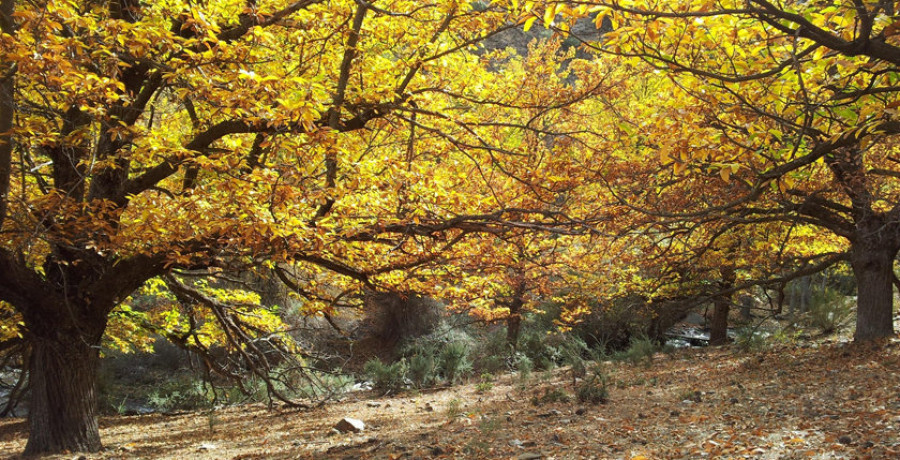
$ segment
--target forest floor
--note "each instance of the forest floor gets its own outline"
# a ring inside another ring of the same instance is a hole
[[[679,350],[669,354],[657,354],[649,364],[603,363],[609,384],[609,400],[603,405],[580,404],[573,396],[572,374],[564,368],[545,373],[536,372],[526,379],[516,375],[498,376],[491,385],[473,383],[445,389],[380,396],[368,392],[348,394],[342,401],[310,410],[267,409],[259,405],[223,408],[211,413],[102,417],[100,427],[106,450],[98,454],[56,456],[60,459],[167,458],[214,459],[361,458],[501,458],[696,459],[700,458],[817,459],[900,458],[900,340],[893,339],[867,345],[827,342],[808,345],[783,345],[761,351],[741,351],[734,347]],[[0,420],[0,458],[13,457],[25,447],[26,429],[23,419]],[[366,429],[356,434],[336,434],[331,428],[345,416],[364,420]]]

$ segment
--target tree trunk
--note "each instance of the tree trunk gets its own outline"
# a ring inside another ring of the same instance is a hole
[[[521,298],[516,298],[509,304],[509,315],[506,320],[507,326],[507,343],[513,353],[517,350],[517,344],[520,331],[521,319],[521,308],[524,303]]]
[[[865,247],[868,245],[855,245],[851,249],[851,263],[857,283],[858,294],[857,301],[857,325],[854,337],[855,341],[862,341],[876,339],[893,335],[893,264],[897,251],[889,247]]]
[[[710,338],[709,345],[714,346],[723,345],[727,343],[728,314],[729,314],[732,296],[731,294],[722,294],[717,296],[714,301],[714,310],[710,328]],[[722,276],[722,280],[719,285],[721,289],[726,290],[730,289],[734,286],[735,278],[734,270],[729,268],[721,268],[720,272]]]
[[[727,320],[730,308],[730,302],[728,298],[718,297],[714,303],[714,310],[710,327],[710,338],[709,345],[714,346],[723,345],[727,343],[727,332],[728,322]]]
[[[25,450],[25,455],[71,452],[99,452],[101,445],[97,416],[98,404],[96,389],[96,380],[99,361],[99,340],[84,340],[76,330],[74,337],[61,337],[55,340],[39,338],[33,339],[30,363],[31,401],[29,412],[30,435]]]
[[[7,195],[9,191],[13,145],[12,129],[14,125],[15,109],[15,68],[5,63],[0,68],[0,227],[6,217],[8,200]],[[15,35],[15,23],[12,16],[15,4],[15,0],[0,0],[0,34]]]

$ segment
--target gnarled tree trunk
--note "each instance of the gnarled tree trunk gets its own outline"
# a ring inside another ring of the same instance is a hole
[[[31,396],[29,414],[30,435],[25,450],[25,455],[65,452],[98,452],[101,446],[97,416],[98,404],[96,389],[96,380],[99,361],[99,337],[87,339],[82,333],[69,338],[60,333],[56,338],[37,338],[32,340],[32,349],[30,361]]]

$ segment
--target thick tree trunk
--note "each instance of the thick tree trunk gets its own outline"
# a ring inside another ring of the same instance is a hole
[[[30,361],[31,399],[29,418],[30,433],[24,455],[70,452],[96,452],[102,449],[97,418],[98,404],[96,389],[96,379],[99,360],[99,339],[90,344],[76,333],[74,337],[63,337],[59,340],[36,339],[32,341],[32,353]]]
[[[854,337],[856,341],[872,340],[893,335],[893,264],[897,251],[889,247],[864,247],[851,248],[851,263],[857,283],[858,294],[857,301],[857,325]]]

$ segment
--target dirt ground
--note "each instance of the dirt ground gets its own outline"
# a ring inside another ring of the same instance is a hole
[[[362,393],[349,394],[343,401],[310,410],[267,409],[258,405],[223,408],[210,413],[103,417],[100,426],[106,450],[98,454],[71,454],[52,457],[62,459],[131,459],[184,458],[199,459],[378,458],[439,458],[532,459],[536,458],[655,459],[744,458],[751,459],[900,459],[900,340],[895,339],[864,346],[841,343],[777,347],[766,351],[746,352],[733,348],[680,350],[670,354],[657,354],[650,365],[604,362],[609,384],[609,401],[601,405],[582,404],[570,396],[574,394],[571,373],[565,368],[524,378],[516,375],[499,376],[491,385],[473,383],[452,388],[385,396]],[[27,433],[23,419],[0,420],[0,457],[13,458],[23,450]],[[364,420],[366,429],[356,434],[338,434],[331,429],[343,416]]]

